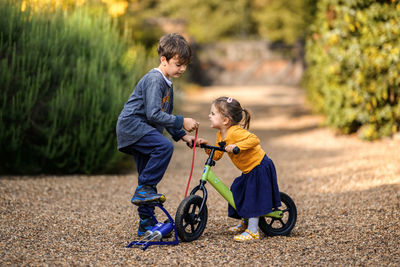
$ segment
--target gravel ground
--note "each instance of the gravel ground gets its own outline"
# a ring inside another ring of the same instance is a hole
[[[95,265],[99,266],[126,265],[138,266],[153,265],[157,266],[168,265],[210,266],[223,264],[257,266],[261,265],[300,266],[400,266],[400,172],[399,137],[373,142],[360,141],[354,136],[338,136],[333,130],[320,126],[321,118],[310,114],[304,103],[303,92],[296,88],[275,86],[271,87],[212,87],[200,92],[193,92],[187,95],[184,114],[198,119],[201,123],[199,135],[213,141],[217,132],[209,127],[207,116],[211,100],[220,95],[236,96],[244,105],[253,111],[252,131],[258,135],[266,152],[274,161],[277,168],[280,190],[289,194],[295,200],[298,210],[298,222],[289,237],[265,237],[258,242],[236,243],[226,229],[237,222],[226,216],[227,203],[208,185],[209,198],[208,203],[209,217],[206,230],[199,240],[174,246],[151,246],[145,252],[138,248],[124,248],[130,241],[137,240],[136,234],[138,219],[136,210],[129,201],[136,184],[136,173],[116,176],[74,176],[0,177],[0,265],[24,266],[73,265]],[[174,218],[177,207],[183,198],[190,169],[192,153],[183,143],[177,143],[170,167],[158,189],[167,195],[166,208]],[[239,173],[225,156],[213,169],[228,186]],[[206,157],[202,151],[197,151],[192,188],[197,184]],[[159,220],[164,215],[158,212]]]

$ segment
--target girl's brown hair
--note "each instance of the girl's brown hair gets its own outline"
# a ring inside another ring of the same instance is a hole
[[[216,99],[213,103],[214,105],[220,113],[229,118],[233,126],[234,125],[238,125],[238,124],[245,129],[249,129],[250,125],[251,116],[248,110],[242,107],[239,102],[235,99],[228,97],[223,96]],[[243,116],[244,113],[244,118]]]

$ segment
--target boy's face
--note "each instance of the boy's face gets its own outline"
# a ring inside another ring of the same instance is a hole
[[[160,68],[168,79],[171,77],[173,78],[177,78],[182,75],[185,71],[187,67],[187,64],[182,64],[178,55],[176,55],[168,61],[166,59],[163,55],[161,58],[161,61]]]

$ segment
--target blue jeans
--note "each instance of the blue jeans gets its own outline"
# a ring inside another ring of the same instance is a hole
[[[167,169],[173,153],[174,147],[170,140],[169,140],[155,129],[144,136],[135,143],[123,149],[122,151],[133,156],[137,166],[138,174],[138,185],[149,185],[156,186],[162,179]],[[151,216],[149,212],[149,208],[144,208],[140,206],[138,208],[139,216],[143,218]],[[154,207],[151,207],[150,210],[154,211]]]

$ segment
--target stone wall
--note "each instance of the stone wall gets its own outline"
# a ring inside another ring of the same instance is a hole
[[[253,85],[270,84],[276,84],[295,85],[299,83],[303,74],[304,66],[301,54],[294,48],[289,48],[285,47],[286,54],[290,53],[291,56],[284,56],[282,52],[282,47],[277,48],[265,41],[235,41],[233,42],[222,42],[200,46],[192,44],[194,55],[193,61],[190,67],[191,77],[195,82],[204,85],[236,85],[249,84]]]

